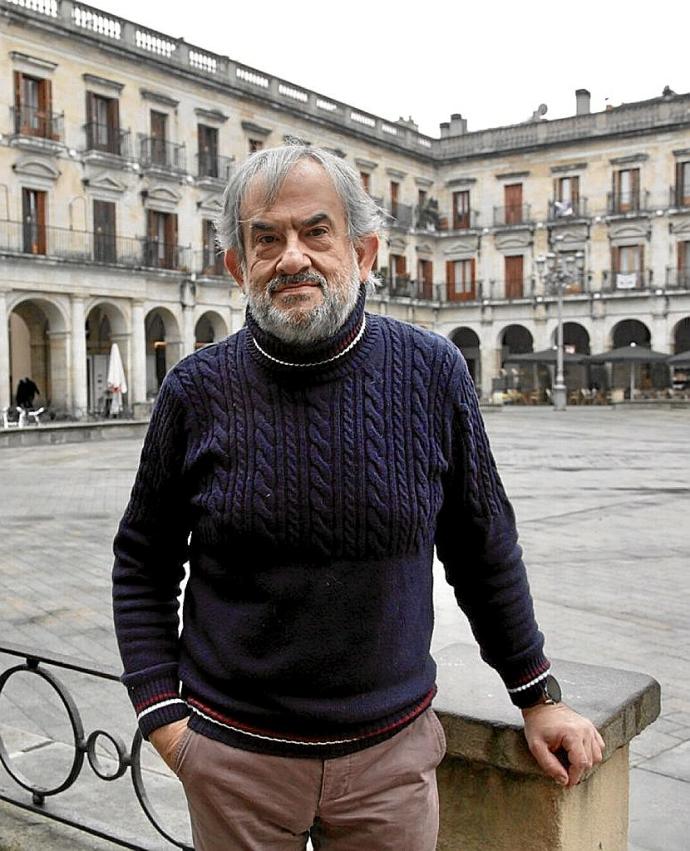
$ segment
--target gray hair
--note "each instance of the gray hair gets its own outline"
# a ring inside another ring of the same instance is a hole
[[[235,249],[241,262],[245,260],[241,226],[240,209],[248,188],[256,178],[260,178],[264,185],[266,206],[272,204],[277,197],[284,181],[293,167],[302,159],[310,159],[321,165],[331,180],[344,207],[349,236],[355,247],[364,236],[377,233],[385,220],[385,215],[363,188],[358,174],[341,159],[320,148],[301,144],[292,144],[254,152],[232,175],[224,193],[222,215],[215,221],[218,243],[222,249]]]

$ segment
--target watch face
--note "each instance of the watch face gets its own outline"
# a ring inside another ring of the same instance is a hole
[[[544,683],[544,690],[547,698],[555,703],[561,702],[562,695],[559,683],[553,675],[549,674]]]

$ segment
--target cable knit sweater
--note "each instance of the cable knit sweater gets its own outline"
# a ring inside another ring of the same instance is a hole
[[[395,733],[424,710],[434,697],[435,666],[429,652],[433,624],[432,565],[435,544],[459,603],[469,619],[484,659],[500,673],[516,705],[533,703],[548,666],[535,620],[513,515],[492,458],[472,383],[459,350],[444,338],[387,318],[365,314],[363,290],[355,310],[335,338],[298,350],[262,332],[250,315],[243,330],[182,360],[167,375],[155,405],[131,498],[115,539],[114,614],[126,683],[144,735],[161,725],[191,714],[191,728],[237,747],[276,754],[333,757],[371,745]],[[187,559],[190,566],[180,633],[177,601]]]

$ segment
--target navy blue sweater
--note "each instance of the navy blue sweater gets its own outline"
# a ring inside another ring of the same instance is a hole
[[[470,377],[460,351],[444,338],[384,317],[365,314],[363,291],[353,314],[335,338],[299,351],[262,332],[251,317],[243,330],[182,360],[167,374],[154,409],[131,498],[115,539],[114,594],[115,625],[128,687],[144,736],[160,725],[190,715],[191,728],[240,748],[279,754],[331,757],[367,746],[395,733],[427,707],[434,694],[435,666],[429,652],[433,624],[432,564],[435,545],[486,661],[499,671],[516,705],[529,705],[548,667],[534,615],[512,511],[495,468]],[[191,570],[184,597],[183,628],[179,634],[177,598],[187,559]]]

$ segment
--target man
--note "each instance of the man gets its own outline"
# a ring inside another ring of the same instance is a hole
[[[134,489],[115,541],[114,596],[115,622],[128,688],[143,732],[181,779],[188,799],[196,851],[303,849],[309,836],[315,848],[333,851],[430,851],[435,847],[438,822],[435,770],[445,748],[441,727],[430,708],[436,668],[429,654],[432,625],[432,564],[435,545],[486,659],[501,675],[515,704],[523,709],[529,746],[544,770],[562,785],[574,785],[601,756],[602,739],[590,723],[559,702],[534,617],[512,511],[494,466],[468,370],[457,348],[441,337],[364,311],[365,291],[378,247],[379,212],[347,164],[318,149],[296,146],[258,152],[237,169],[228,185],[219,230],[227,267],[247,295],[247,324],[240,332],[179,362],[163,382],[149,428]],[[177,597],[186,559],[191,568],[184,599],[184,628],[178,638]],[[570,754],[567,771],[553,753],[561,746]]]

